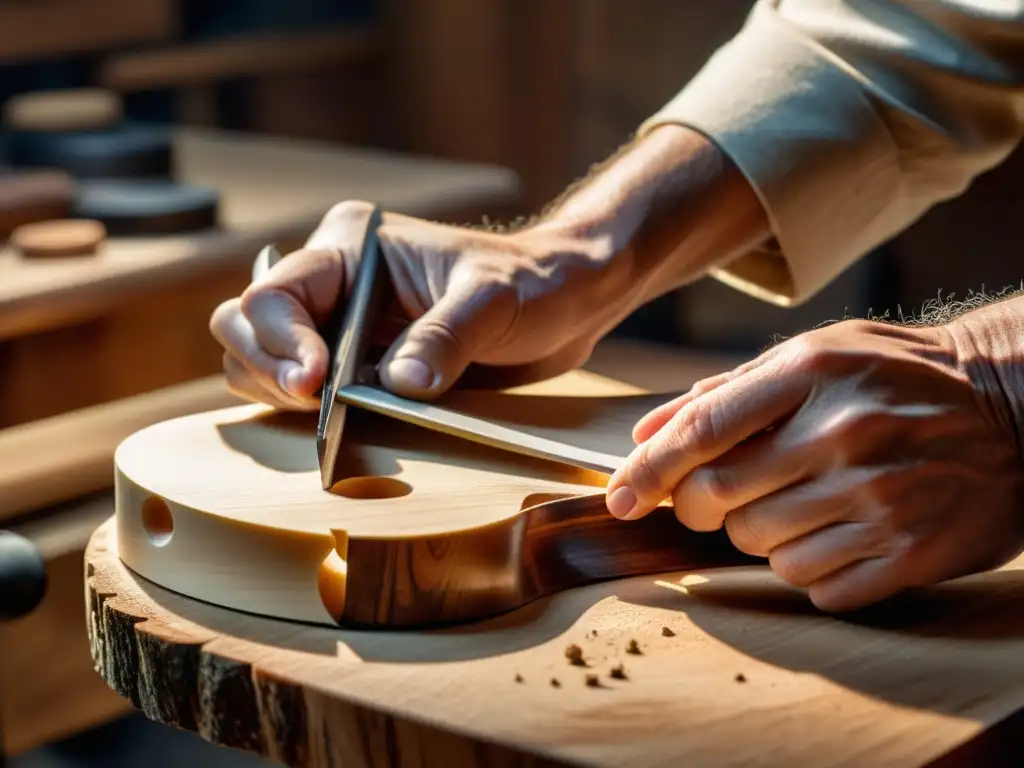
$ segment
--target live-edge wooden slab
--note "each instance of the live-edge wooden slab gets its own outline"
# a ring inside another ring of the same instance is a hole
[[[564,592],[484,624],[426,632],[362,632],[307,626],[238,613],[171,593],[135,575],[120,561],[113,520],[97,529],[86,553],[88,626],[95,665],[109,684],[153,720],[193,731],[213,742],[258,753],[292,766],[459,768],[570,765],[610,768],[675,768],[679,766],[921,766],[965,750],[963,765],[1014,765],[1021,742],[980,762],[969,751],[995,723],[1024,708],[1024,558],[1001,570],[948,583],[847,622],[816,613],[802,592],[784,585],[763,566],[666,574],[605,583]],[[579,644],[588,667],[572,667],[563,654],[568,643]],[[621,662],[627,679],[610,679],[608,672]],[[600,687],[586,686],[587,674],[599,675]],[[629,640],[637,640],[640,656],[626,652]]]

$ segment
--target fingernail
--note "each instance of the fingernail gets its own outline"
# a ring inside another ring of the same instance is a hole
[[[435,376],[432,370],[421,360],[414,358],[398,358],[390,362],[387,367],[388,374],[394,380],[410,387],[423,390],[430,388],[434,382]]]
[[[627,486],[622,486],[611,493],[608,497],[606,503],[608,510],[614,517],[622,519],[627,517],[632,511],[637,503],[636,494]]]
[[[303,375],[303,369],[300,364],[293,362],[283,363],[279,369],[278,386],[284,391],[301,396],[301,387]]]

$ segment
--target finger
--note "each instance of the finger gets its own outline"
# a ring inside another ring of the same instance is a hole
[[[449,389],[482,350],[494,345],[509,329],[517,316],[518,299],[514,290],[495,284],[480,285],[473,282],[468,273],[459,274],[457,270],[452,272],[446,291],[436,303],[403,332],[382,359],[380,369],[382,383],[397,394],[415,399],[433,399]]]
[[[326,344],[320,335],[310,314],[293,296],[264,283],[249,288],[241,297],[242,318],[252,330],[254,346],[263,352],[261,356],[250,350],[251,354],[239,355],[244,362],[271,359],[276,361],[269,377],[281,391],[304,400],[313,397],[323,382],[327,370],[328,352]],[[260,366],[261,373],[266,366]]]
[[[812,445],[805,442],[787,440],[787,432],[785,428],[754,436],[716,459],[693,470],[680,481],[671,493],[676,516],[686,526],[697,531],[718,530],[733,512],[748,516],[759,500],[772,497],[790,486],[811,476],[817,459]],[[775,521],[764,517],[754,519],[757,524],[772,527]],[[791,501],[787,510],[800,507]]]
[[[889,545],[879,527],[870,523],[842,522],[825,527],[776,547],[769,555],[769,564],[779,577],[796,586],[807,587],[852,564],[862,560],[882,557],[888,553]]]
[[[255,377],[249,369],[229,352],[225,352],[223,358],[223,367],[226,380],[230,391],[242,398],[255,402],[266,404],[282,410],[308,410],[315,408],[315,404],[311,405],[291,399],[275,388],[268,387]]]
[[[263,382],[262,386],[285,390],[284,382],[290,370],[298,365],[293,361],[283,360],[267,353],[260,345],[256,337],[256,333],[248,319],[241,313],[240,300],[236,298],[223,303],[216,309],[211,318],[210,329],[215,338],[234,359],[237,364],[246,368],[255,379]]]
[[[798,482],[781,490],[764,496],[728,512],[724,521],[726,530],[733,544],[744,553],[764,557],[777,547],[835,523],[862,520],[853,493],[856,481],[845,478],[839,481],[834,474],[827,474],[805,482]]]
[[[774,352],[771,350],[765,354],[734,369],[696,382],[689,391],[654,409],[640,419],[633,428],[632,436],[635,443],[639,444],[649,439],[666,424],[679,409],[696,398],[703,395],[765,363]]]
[[[635,444],[640,444],[649,439],[667,423],[682,407],[696,398],[711,391],[728,380],[728,374],[721,374],[714,377],[696,382],[690,390],[657,407],[646,414],[637,421],[632,430],[632,438]]]
[[[810,585],[808,590],[810,599],[815,606],[824,611],[835,613],[856,610],[895,595],[909,586],[901,577],[892,560],[886,557],[875,557],[854,562],[830,574]]]
[[[780,363],[774,360],[749,371],[686,404],[651,438],[634,449],[624,464],[613,475],[608,485],[607,504],[612,515],[624,519],[636,519],[647,514],[672,493],[673,488],[693,469],[717,458],[749,437],[765,429],[798,409],[810,392],[811,378],[787,369]]]

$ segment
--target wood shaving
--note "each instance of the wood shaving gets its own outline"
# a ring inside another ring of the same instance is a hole
[[[565,656],[573,666],[585,666],[586,664],[583,657],[583,651],[577,644],[569,644],[565,650]]]

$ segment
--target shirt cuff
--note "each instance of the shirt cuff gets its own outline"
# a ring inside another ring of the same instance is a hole
[[[739,34],[718,51],[685,89],[640,127],[640,136],[663,124],[681,124],[703,133],[729,156],[753,187],[767,213],[776,242],[715,269],[712,274],[727,284],[783,307],[796,305],[811,297],[861,257],[894,235],[901,225],[897,215],[901,178],[896,147],[886,126],[854,73],[836,58],[780,19],[770,5],[758,4]]]

